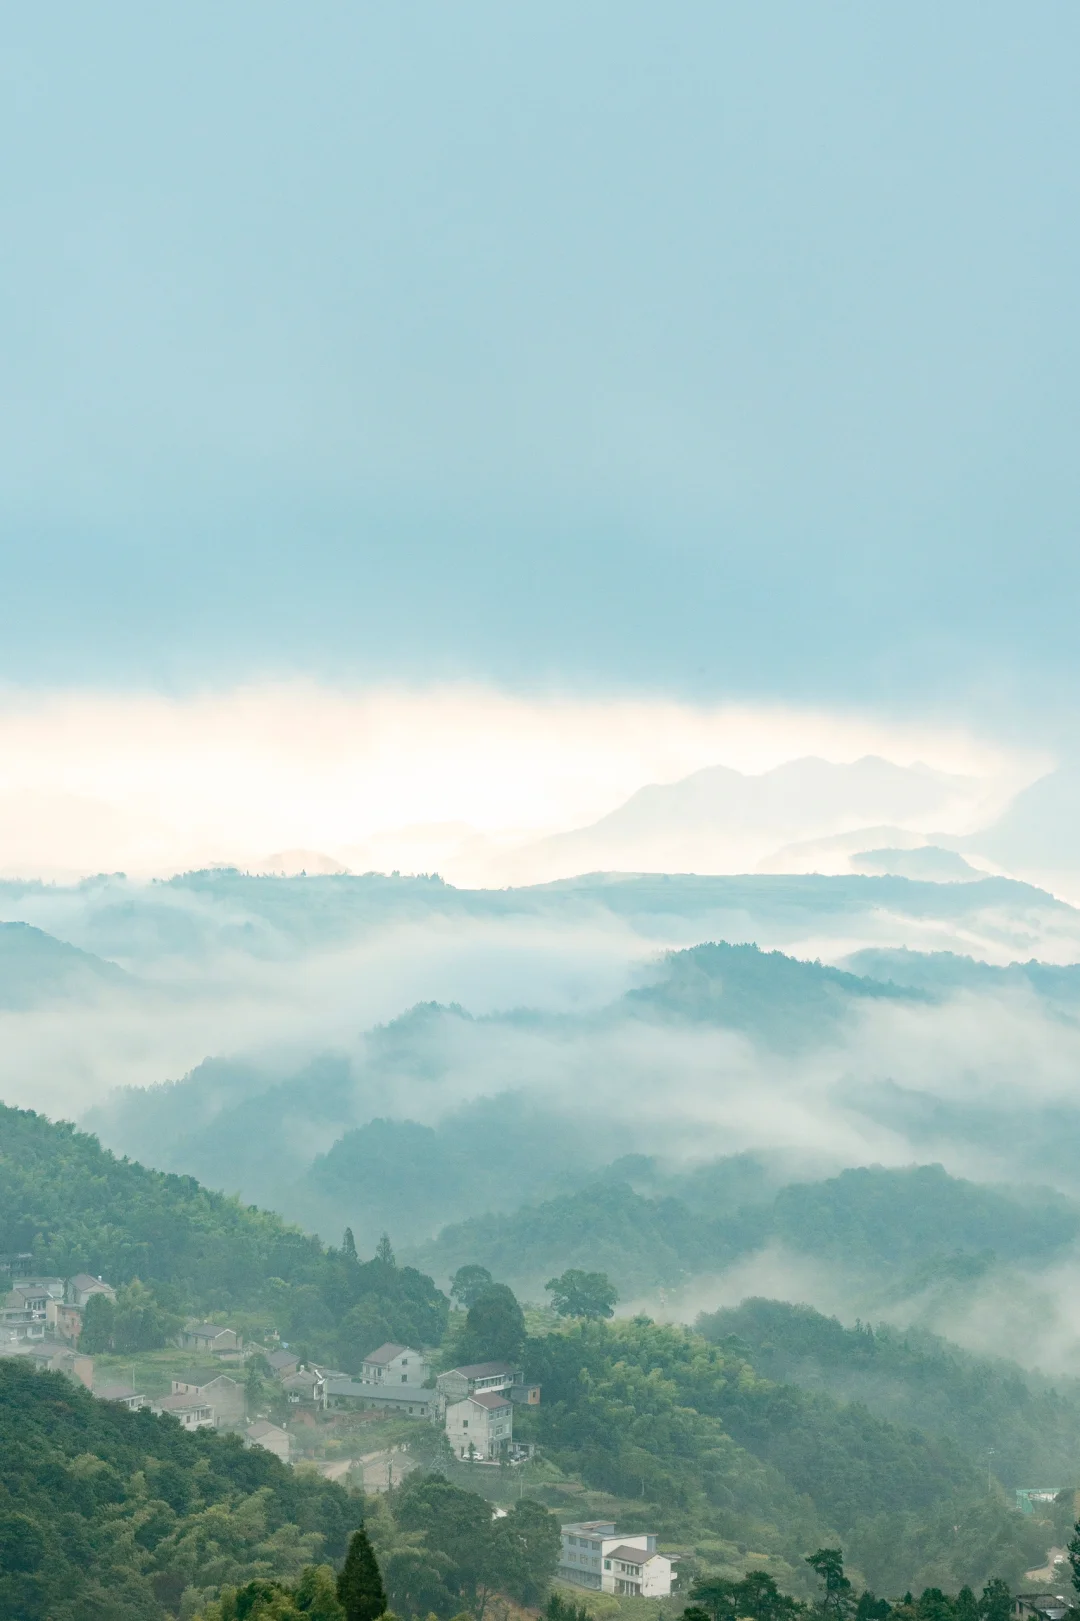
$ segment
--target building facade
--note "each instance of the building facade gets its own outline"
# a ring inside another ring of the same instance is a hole
[[[242,1345],[242,1337],[232,1328],[206,1323],[187,1325],[180,1337],[182,1346],[187,1349],[210,1354],[233,1353],[238,1352]]]
[[[249,1447],[258,1447],[271,1452],[285,1463],[289,1461],[291,1449],[291,1439],[287,1431],[267,1421],[261,1420],[249,1427],[245,1433],[245,1444]]]
[[[328,1408],[363,1410],[383,1410],[393,1412],[401,1416],[428,1418],[432,1416],[434,1392],[429,1388],[404,1385],[374,1385],[346,1376],[326,1377],[324,1388],[324,1406]]]
[[[212,1368],[186,1370],[171,1380],[171,1394],[193,1397],[212,1407],[217,1426],[239,1425],[246,1418],[246,1394],[243,1384],[229,1375]]]
[[[460,1401],[448,1403],[445,1410],[445,1429],[447,1437],[457,1456],[464,1458],[495,1459],[510,1446],[512,1439],[513,1406],[506,1394],[490,1391],[478,1391]]]
[[[216,1427],[217,1417],[213,1405],[202,1396],[189,1392],[175,1392],[151,1402],[151,1409],[156,1415],[168,1414],[175,1418],[187,1430]]]
[[[421,1352],[410,1347],[388,1341],[364,1359],[361,1372],[361,1381],[368,1384],[423,1386],[430,1375],[430,1364]]]
[[[614,1522],[594,1521],[562,1525],[559,1578],[574,1585],[619,1596],[662,1597],[670,1595],[674,1579],[673,1560],[657,1551],[655,1533],[618,1535]]]

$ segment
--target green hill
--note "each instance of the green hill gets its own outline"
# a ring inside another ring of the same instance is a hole
[[[40,929],[22,922],[2,922],[0,926],[0,1008],[23,1010],[61,998],[89,999],[107,989],[136,988],[137,982],[115,964],[57,939]]]
[[[308,1563],[340,1560],[364,1505],[335,1484],[290,1469],[263,1449],[245,1449],[239,1439],[208,1430],[185,1432],[174,1420],[100,1401],[57,1374],[38,1373],[18,1359],[0,1360],[0,1614],[10,1621],[155,1621],[192,1610],[200,1592],[209,1597],[222,1582],[242,1583],[257,1575],[294,1576]]]
[[[1080,1457],[1080,1383],[1068,1380],[1057,1388],[1006,1361],[976,1356],[927,1332],[861,1325],[851,1329],[807,1306],[753,1298],[736,1308],[701,1315],[697,1327],[710,1341],[749,1356],[760,1375],[860,1403],[879,1417],[956,1445],[972,1458],[984,1457],[991,1446],[994,1472],[1011,1487],[1041,1482],[1072,1484]]]
[[[878,1591],[901,1592],[908,1586],[977,1584],[996,1574],[1015,1584],[1044,1552],[1055,1527],[1016,1512],[999,1488],[988,1494],[984,1459],[873,1414],[865,1405],[763,1378],[742,1347],[709,1344],[697,1334],[639,1319],[582,1325],[529,1340],[525,1355],[529,1373],[542,1383],[543,1404],[516,1415],[514,1433],[543,1444],[544,1452],[595,1490],[626,1505],[635,1522],[695,1551],[705,1567],[742,1573],[750,1549],[790,1591],[810,1591],[802,1556],[815,1546],[842,1544],[853,1568]]]
[[[546,1278],[571,1266],[606,1269],[624,1296],[680,1283],[696,1274],[714,1272],[772,1242],[805,1256],[838,1261],[853,1281],[871,1280],[877,1289],[908,1292],[924,1277],[929,1282],[938,1263],[954,1264],[958,1258],[983,1268],[995,1259],[1045,1258],[1062,1250],[1080,1231],[1080,1207],[1048,1190],[1031,1194],[990,1188],[948,1175],[941,1166],[851,1168],[828,1180],[785,1185],[771,1197],[732,1209],[719,1190],[713,1215],[705,1194],[710,1184],[700,1169],[685,1180],[686,1197],[652,1196],[614,1178],[510,1214],[490,1214],[444,1228],[435,1242],[417,1251],[422,1263],[443,1276],[473,1261],[535,1293]],[[668,1187],[681,1187],[678,1178],[667,1178]]]
[[[0,1106],[0,1251],[33,1253],[35,1269],[67,1275],[79,1270],[102,1274],[118,1285],[137,1276],[172,1311],[199,1313],[226,1311],[245,1315],[252,1327],[277,1328],[284,1338],[349,1371],[357,1370],[364,1354],[388,1338],[423,1344],[437,1343],[444,1333],[448,1303],[428,1276],[385,1260],[359,1261],[355,1256],[329,1248],[274,1215],[201,1187],[191,1178],[153,1171],[103,1150],[95,1138],[31,1112]]]

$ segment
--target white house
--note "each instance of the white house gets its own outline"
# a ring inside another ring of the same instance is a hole
[[[655,1533],[617,1535],[614,1522],[594,1521],[562,1525],[559,1578],[576,1586],[608,1592],[618,1596],[663,1597],[670,1595],[673,1581],[673,1559],[658,1552]]]
[[[387,1342],[364,1358],[361,1374],[362,1382],[370,1384],[397,1384],[413,1386],[423,1386],[430,1374],[430,1365],[424,1357],[422,1352],[403,1345]]]
[[[219,1373],[217,1368],[186,1370],[174,1376],[171,1382],[172,1396],[185,1395],[200,1398],[201,1402],[212,1407],[216,1425],[240,1424],[246,1414],[246,1398],[244,1386],[230,1375]]]
[[[117,1384],[96,1388],[91,1393],[100,1400],[109,1401],[125,1406],[132,1411],[137,1411],[146,1405],[146,1397],[141,1393],[136,1392],[132,1387]]]
[[[64,1281],[58,1278],[23,1277],[16,1282],[7,1294],[0,1309],[0,1339],[7,1344],[19,1346],[31,1344],[44,1338],[47,1326],[48,1309],[58,1299],[63,1299]]]
[[[85,1273],[80,1273],[69,1279],[62,1297],[83,1310],[92,1296],[96,1294],[102,1294],[115,1303],[116,1297],[116,1290],[102,1279]]]
[[[448,1403],[445,1413],[445,1432],[456,1454],[461,1458],[476,1457],[483,1460],[495,1458],[509,1446],[512,1438],[513,1406],[508,1396],[498,1392],[478,1391],[462,1400]]]
[[[186,1391],[174,1392],[170,1395],[158,1398],[151,1403],[151,1409],[156,1415],[169,1414],[178,1420],[185,1429],[191,1431],[204,1427],[208,1428],[215,1427],[217,1420],[214,1406],[205,1398],[195,1393]]]
[[[248,1428],[245,1433],[245,1444],[249,1447],[258,1447],[271,1452],[285,1462],[289,1461],[291,1446],[291,1439],[287,1431],[267,1421],[260,1420]]]
[[[517,1387],[522,1387],[523,1375],[519,1368],[503,1361],[461,1366],[438,1374],[435,1381],[435,1412],[442,1417],[449,1406],[462,1401],[468,1396],[478,1393],[504,1393],[509,1399]]]

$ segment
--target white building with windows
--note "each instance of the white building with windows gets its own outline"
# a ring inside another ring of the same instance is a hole
[[[457,1456],[463,1458],[475,1457],[481,1460],[495,1459],[510,1446],[512,1438],[513,1405],[508,1395],[489,1391],[478,1391],[462,1400],[447,1404],[445,1412],[445,1429],[447,1437]]]
[[[423,1386],[430,1375],[430,1365],[421,1351],[388,1341],[364,1358],[361,1374],[361,1381],[366,1384]]]
[[[674,1578],[673,1559],[657,1551],[655,1533],[617,1535],[614,1522],[594,1521],[562,1525],[560,1562],[557,1574],[560,1579],[577,1586],[624,1596],[645,1597],[665,1597],[670,1595]]]

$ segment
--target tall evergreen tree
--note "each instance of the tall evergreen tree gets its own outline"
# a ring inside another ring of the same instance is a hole
[[[391,1266],[397,1265],[388,1234],[384,1231],[381,1236],[375,1252],[375,1259]]]
[[[342,1249],[345,1256],[353,1260],[357,1260],[357,1250],[353,1233],[351,1227],[346,1227],[344,1231]]]
[[[841,1549],[822,1548],[806,1558],[806,1562],[816,1571],[824,1586],[824,1593],[820,1602],[821,1613],[836,1621],[841,1621],[852,1604],[851,1582],[845,1575]]]
[[[387,1611],[387,1601],[378,1564],[365,1530],[362,1526],[352,1535],[344,1565],[338,1577],[337,1594],[346,1616],[346,1621],[375,1621]]]

